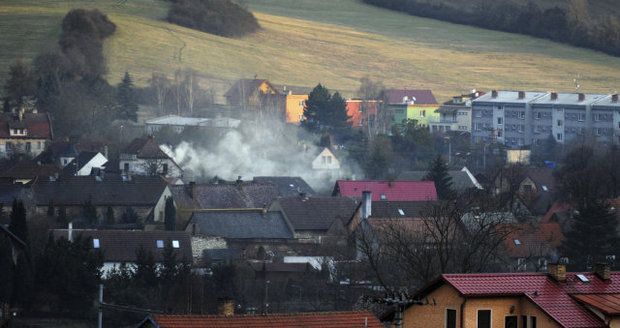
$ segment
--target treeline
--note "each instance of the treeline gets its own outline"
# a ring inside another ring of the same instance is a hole
[[[168,13],[167,20],[172,23],[182,26],[225,37],[240,37],[257,31],[260,27],[254,15],[239,5],[229,0],[170,0],[172,3]]]
[[[412,15],[448,21],[455,23],[475,26],[495,30],[524,34],[597,50],[620,57],[620,22],[617,17],[610,15],[597,18],[590,16],[587,0],[575,0],[566,8],[555,7],[542,9],[534,2],[530,2],[520,4],[506,1],[483,1],[469,10],[449,5],[443,2],[431,2],[416,0],[361,0],[366,3],[393,10],[405,12]]]

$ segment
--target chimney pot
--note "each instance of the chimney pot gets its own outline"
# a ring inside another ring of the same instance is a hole
[[[617,103],[619,99],[619,95],[617,94],[613,94],[611,98],[611,101],[615,103]]]
[[[492,98],[497,98],[498,96],[498,91],[496,90],[492,90],[492,94],[491,92]]]
[[[558,96],[557,92],[551,92],[551,95],[550,96],[551,100],[557,100]]]
[[[370,191],[363,191],[362,194],[362,219],[365,220],[369,218],[372,214],[372,192]]]
[[[548,274],[555,280],[559,282],[565,282],[566,280],[566,265],[564,264],[555,263],[553,264],[549,264],[548,267]]]
[[[578,98],[580,102],[585,100],[585,94],[583,93],[579,93],[578,96]]]
[[[594,272],[600,279],[605,280],[609,280],[611,277],[611,269],[609,265],[605,263],[596,263],[594,266]]]
[[[520,99],[524,99],[525,97],[525,92],[523,91],[519,91],[518,94],[518,98]]]
[[[218,314],[224,316],[229,317],[233,317],[235,308],[235,304],[234,300],[227,298],[223,298],[225,299],[221,299],[221,303],[219,307],[218,308]]]

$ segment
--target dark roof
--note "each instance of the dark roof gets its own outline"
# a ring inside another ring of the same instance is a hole
[[[295,230],[320,230],[324,231],[328,230],[336,219],[340,219],[344,223],[348,222],[353,215],[358,205],[357,201],[351,198],[345,197],[306,197],[297,196],[281,198],[276,202]]]
[[[289,239],[294,236],[281,212],[264,212],[260,210],[223,211],[213,210],[215,211],[194,212],[187,225],[186,231],[193,232],[195,226],[195,234],[209,236],[220,237],[234,239]]]
[[[267,183],[245,182],[219,182],[217,183],[195,184],[193,188],[193,196],[189,183],[188,185],[170,186],[176,203],[186,204],[203,209],[255,208],[261,208],[268,207],[273,201],[279,197],[279,190],[275,185]]]
[[[6,170],[0,173],[0,178],[23,179],[33,179],[37,177],[47,178],[52,177],[60,173],[61,169],[56,166],[52,164],[40,164],[32,160],[23,160],[16,163],[12,166]]]
[[[255,315],[243,315],[225,316],[203,315],[153,315],[144,320],[140,327],[179,328],[202,328],[207,327],[230,328],[250,327],[257,328],[355,328],[359,327],[376,328],[382,328],[384,327],[378,319],[372,313],[364,311],[352,311],[348,312],[317,312],[278,314]]]
[[[427,208],[431,202],[403,201],[373,201],[371,205],[371,218],[384,218],[388,219],[391,218],[395,219],[404,218],[418,218],[421,216],[421,212]]]
[[[406,104],[402,101],[407,97],[408,101],[414,101],[415,104],[424,105],[433,105],[437,104],[437,101],[433,94],[431,90],[418,90],[396,89],[389,89],[385,91],[385,96],[387,101],[389,105],[398,104]]]
[[[313,195],[317,193],[307,184],[305,180],[300,177],[266,176],[262,176],[260,177],[254,177],[252,181],[259,183],[263,183],[272,184],[276,186],[280,197],[286,197],[299,195],[300,193],[304,193],[307,195]]]
[[[123,150],[122,154],[128,154],[135,155],[141,159],[171,159],[166,153],[162,151],[158,144],[155,141],[153,137],[147,137],[145,138],[136,138]]]
[[[25,200],[23,199],[31,196],[27,195],[30,189],[25,187],[21,184],[7,183],[0,183],[0,204],[2,204],[6,212],[8,207],[10,207],[14,199],[18,199]]]
[[[313,270],[313,267],[308,263],[283,263],[261,262],[250,262],[250,265],[254,271],[275,272],[285,272],[289,273],[294,272],[300,273],[307,272]]]
[[[540,223],[536,225],[526,224],[515,224],[505,226],[511,231],[504,240],[504,245],[510,257],[515,258],[526,258],[534,256],[544,256],[548,254],[556,254],[564,238],[560,224],[555,221],[550,223]]]
[[[463,171],[457,170],[449,171],[447,172],[452,179],[452,189],[459,191],[464,191],[473,188],[477,188],[477,187],[467,173]],[[398,177],[399,180],[403,180],[424,181],[428,173],[427,171],[406,171],[401,173]]]
[[[99,152],[82,151],[70,162],[63,168],[63,174],[68,174],[72,175],[81,169],[93,159]]]
[[[438,199],[434,182],[430,181],[412,181],[400,180],[396,181],[376,180],[338,180],[335,185],[332,195],[361,198],[363,191],[370,191],[372,194],[372,200],[405,201],[434,201]]]
[[[52,139],[52,132],[51,121],[47,113],[24,113],[22,121],[17,114],[9,113],[0,113],[0,138],[16,138],[25,139],[29,138],[44,139]],[[10,136],[10,128],[23,128],[27,129],[27,135],[23,136]]]
[[[545,273],[508,273],[486,274],[443,274],[438,281],[434,282],[417,294],[418,298],[425,297],[430,292],[446,283],[452,286],[464,297],[487,297],[522,296],[535,304],[561,326],[570,328],[601,327],[607,327],[598,317],[576,301],[573,296],[577,294],[620,294],[620,272],[612,272],[610,280],[602,280],[594,274],[589,272],[566,272],[566,282],[558,283]],[[581,282],[577,275],[582,275],[589,279],[588,283]]]
[[[46,206],[51,202],[55,205],[63,205],[67,206],[80,205],[90,199],[95,206],[154,206],[160,198],[167,186],[165,181],[159,177],[134,176],[127,182],[119,175],[106,174],[103,179],[93,176],[76,176],[64,177],[56,181],[41,181],[34,184],[33,189],[36,205],[41,206]]]
[[[172,246],[174,241],[179,241],[179,248],[173,248],[176,254],[177,260],[182,260],[191,261],[192,257],[191,243],[189,233],[182,231],[153,231],[131,230],[85,230],[73,229],[73,239],[80,235],[85,238],[99,239],[100,248],[103,252],[104,258],[106,262],[136,262],[136,252],[142,247],[147,251],[152,252],[158,262],[162,261],[164,248],[157,248],[157,240],[163,241],[164,246]],[[52,234],[55,239],[64,238],[68,238],[68,229],[53,229]]]
[[[555,180],[553,176],[553,169],[547,168],[540,168],[528,168],[524,174],[524,178],[529,177],[533,182],[537,184],[538,188],[543,188],[544,185],[548,190],[554,190],[555,186]]]

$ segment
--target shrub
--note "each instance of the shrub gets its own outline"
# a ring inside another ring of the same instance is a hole
[[[254,15],[239,5],[229,0],[172,0],[172,4],[168,14],[167,20],[172,23],[182,26],[225,37],[240,37],[257,31],[260,27]]]

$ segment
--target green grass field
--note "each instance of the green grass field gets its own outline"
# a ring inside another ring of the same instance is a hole
[[[430,88],[442,99],[473,88],[484,89],[498,88],[573,91],[573,79],[578,76],[583,90],[589,92],[612,92],[620,88],[620,59],[595,52],[519,35],[491,31],[410,16],[368,6],[353,0],[246,0],[241,3],[254,11],[263,29],[256,34],[239,39],[227,39],[165,23],[166,4],[160,0],[93,1],[79,0],[65,1],[3,0],[0,5],[0,76],[5,76],[9,64],[18,58],[29,60],[40,50],[55,45],[63,15],[72,7],[101,8],[118,27],[116,34],[107,41],[105,47],[109,70],[108,79],[113,83],[118,82],[126,69],[135,75],[139,84],[145,84],[153,71],[171,74],[178,68],[195,68],[204,78],[203,85],[213,87],[220,95],[232,79],[259,76],[281,85],[312,86],[320,82],[351,97],[361,77],[366,75],[383,80],[388,87]]]

